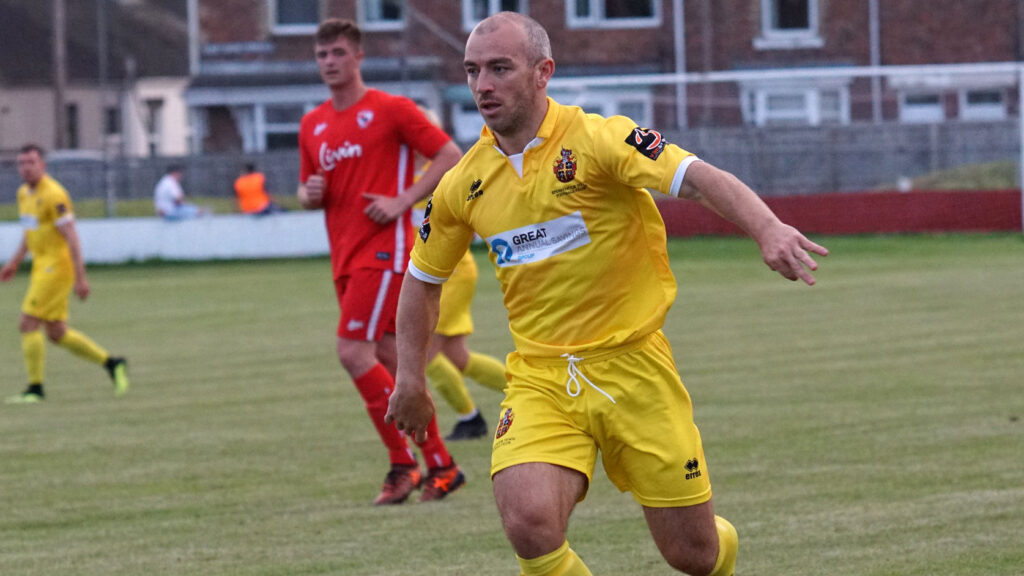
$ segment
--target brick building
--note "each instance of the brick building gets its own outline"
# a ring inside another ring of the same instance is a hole
[[[312,34],[321,18],[333,16],[355,19],[365,31],[364,77],[371,86],[409,96],[440,112],[459,141],[472,141],[482,124],[465,83],[461,65],[462,46],[474,23],[501,9],[525,12],[548,28],[557,65],[553,97],[604,114],[626,114],[643,124],[669,128],[753,125],[843,125],[867,122],[997,121],[1016,113],[1016,74],[1005,71],[911,73],[899,69],[871,78],[848,75],[759,76],[757,71],[793,69],[842,71],[848,67],[1016,62],[1022,59],[1023,0],[521,0],[189,0],[193,81],[185,95],[190,108],[194,151],[264,151],[295,146],[299,118],[328,95],[320,83],[312,55]],[[663,80],[682,73],[737,72],[735,81],[684,85]],[[582,88],[571,79],[639,76],[664,79],[660,82],[610,83]]]

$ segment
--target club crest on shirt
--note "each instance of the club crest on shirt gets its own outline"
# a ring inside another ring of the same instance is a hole
[[[509,431],[514,419],[514,415],[511,408],[508,408],[503,414],[498,423],[495,436],[495,439],[499,439]]]
[[[466,198],[466,202],[471,201],[479,197],[484,193],[484,189],[481,188],[482,184],[482,179],[476,179],[471,185],[469,189],[469,193]]]
[[[571,149],[561,148],[560,155],[553,163],[553,171],[556,177],[560,182],[565,183],[572,181],[575,177],[578,165],[577,160]]]
[[[357,112],[356,120],[357,118],[357,123],[361,129],[367,128],[374,118],[374,112],[371,110],[361,110]]]
[[[658,131],[649,129],[641,128],[638,126],[626,137],[625,142],[636,149],[645,156],[653,160],[657,160],[667,143]]]
[[[432,208],[432,194],[428,201],[424,213],[423,220],[420,226],[419,231],[420,238],[423,242],[427,242],[431,229],[429,219]]]

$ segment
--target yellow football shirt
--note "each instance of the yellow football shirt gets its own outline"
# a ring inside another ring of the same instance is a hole
[[[676,293],[676,283],[669,267],[663,221],[647,188],[677,196],[687,167],[696,159],[691,153],[664,141],[657,131],[643,129],[624,116],[605,118],[548,99],[549,107],[538,134],[522,155],[509,157],[500,151],[487,128],[457,166],[447,173],[435,191],[412,253],[411,273],[422,281],[441,283],[450,275],[477,232],[485,240],[503,292],[516,349],[526,356],[556,356],[570,352],[612,347],[634,341],[659,329]]]
[[[17,195],[20,219],[25,232],[26,244],[33,257],[33,267],[71,262],[70,253],[66,240],[56,227],[73,219],[72,205],[67,192],[59,183],[48,175],[44,175],[33,190],[27,183],[18,188]]]

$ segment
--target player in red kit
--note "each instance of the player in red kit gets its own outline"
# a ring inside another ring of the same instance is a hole
[[[331,98],[303,117],[299,136],[301,163],[298,197],[305,209],[324,209],[335,286],[341,313],[337,331],[337,356],[359,390],[371,418],[389,452],[391,469],[374,504],[397,504],[405,501],[416,487],[422,487],[420,501],[439,500],[465,483],[464,475],[451,458],[433,421],[426,441],[418,443],[428,467],[424,479],[405,435],[384,422],[395,371],[395,316],[398,297],[414,236],[410,207],[433,190],[445,172],[457,163],[462,153],[447,135],[428,120],[411,100],[365,87],[360,70],[363,55],[360,29],[350,20],[328,19],[320,25],[316,34],[315,55],[321,77],[330,90]],[[431,168],[413,183],[415,152],[432,159]]]

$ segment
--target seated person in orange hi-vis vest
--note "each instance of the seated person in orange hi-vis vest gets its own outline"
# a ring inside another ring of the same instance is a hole
[[[464,377],[470,378],[483,386],[501,392],[506,384],[504,362],[491,356],[470,350],[466,340],[473,331],[471,308],[476,286],[478,270],[471,252],[467,250],[454,272],[442,289],[439,319],[428,352],[427,376],[444,399],[458,414],[458,420],[453,430],[445,439],[450,441],[480,438],[489,435],[489,428],[476,406],[465,385]],[[414,222],[421,223],[428,200],[424,199],[414,206]],[[417,154],[417,179],[430,162]],[[425,115],[438,126],[441,120],[429,109],[421,107]]]
[[[243,174],[238,177],[234,183],[234,188],[239,209],[242,213],[256,215],[266,215],[284,211],[285,210],[274,202],[265,187],[265,175],[258,171],[252,162],[245,165]]]

